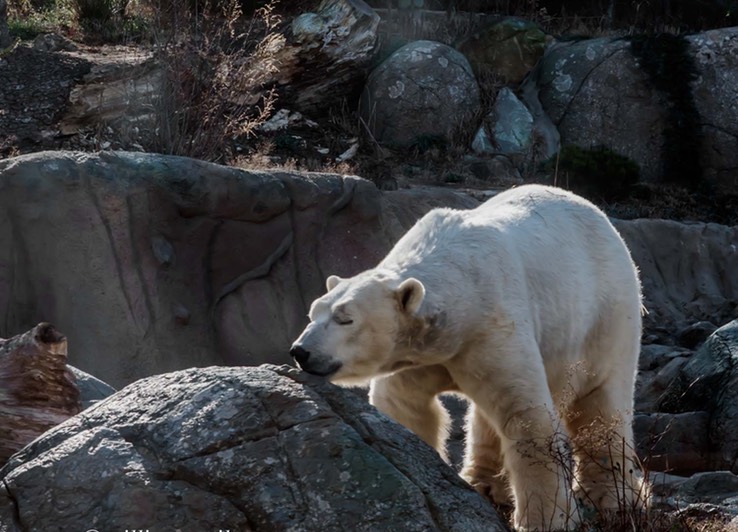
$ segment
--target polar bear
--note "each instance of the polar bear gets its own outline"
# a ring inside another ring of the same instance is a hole
[[[437,398],[443,392],[459,392],[470,400],[463,477],[473,486],[502,503],[510,494],[514,504],[513,525],[520,530],[569,529],[577,524],[576,500],[605,510],[645,501],[633,451],[632,419],[634,387],[641,336],[641,292],[638,274],[625,243],[602,212],[586,200],[561,189],[530,184],[502,192],[473,210],[434,209],[417,222],[376,267],[347,279],[329,276],[326,294],[312,302],[308,324],[289,352],[302,369],[340,384],[356,385],[370,381],[370,400],[375,406],[410,429],[444,456],[449,415]],[[573,450],[573,475],[569,461],[568,449]]]

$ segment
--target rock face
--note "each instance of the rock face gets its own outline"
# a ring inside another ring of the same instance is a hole
[[[404,46],[395,52],[372,72],[361,96],[360,113],[377,141],[388,146],[406,147],[416,143],[421,144],[424,137],[449,141],[457,129],[462,127],[478,109],[480,104],[479,88],[469,63],[462,54],[450,47],[433,41],[415,41]]]
[[[178,157],[125,153],[84,154],[64,152],[29,155],[0,161],[0,302],[0,336],[16,335],[43,320],[54,322],[70,338],[70,363],[117,387],[149,375],[189,367],[215,364],[256,365],[266,362],[289,363],[288,347],[304,327],[309,303],[324,292],[324,279],[331,274],[350,276],[376,264],[408,228],[432,206],[471,208],[479,201],[450,189],[415,189],[381,192],[368,181],[348,176],[239,170]],[[732,317],[738,297],[738,229],[710,224],[687,224],[658,220],[615,221],[642,272],[649,328],[661,327],[664,335],[701,320],[723,323]]]
[[[4,463],[9,457],[46,431],[80,412],[80,393],[73,373],[67,365],[67,339],[49,323],[41,323],[26,333],[7,339],[0,338],[0,428],[0,463]]]
[[[188,367],[221,363],[257,365],[263,362],[289,363],[288,347],[303,327],[308,304],[323,291],[327,274],[349,275],[375,265],[407,228],[433,206],[472,207],[477,201],[452,191],[422,190],[380,193],[368,180],[321,174],[292,175],[281,172],[252,172],[176,157],[121,153],[41,153],[0,161],[0,302],[0,337],[18,333],[43,320],[53,321],[70,338],[70,363],[117,387],[147,375]]]
[[[662,132],[666,124],[666,112],[662,109],[658,94],[649,81],[646,73],[640,70],[631,52],[629,41],[607,38],[559,43],[550,48],[544,56],[535,77],[541,103],[560,133],[562,145],[573,144],[586,148],[603,145],[622,155],[629,157],[640,165],[642,179],[656,181],[661,175],[660,151],[663,141]]]
[[[721,191],[735,194],[738,184],[738,103],[738,27],[710,31],[687,37],[694,56],[698,77],[692,84],[694,99],[702,124],[701,128],[703,149],[700,160],[703,170],[705,179],[717,185]]]
[[[459,478],[427,445],[352,393],[285,367],[264,366],[257,368],[214,368],[182,371],[141,380],[119,392],[116,396],[49,432],[13,458],[0,473],[3,483],[0,493],[0,519],[6,530],[86,529],[102,524],[109,529],[170,529],[181,528],[247,530],[447,530],[470,531],[506,530],[491,506]]]
[[[644,317],[645,326],[652,329],[661,328],[664,332],[679,330],[698,321],[707,320],[714,323],[725,323],[734,317],[738,303],[738,228],[706,223],[683,223],[667,220],[654,220],[640,219],[629,221],[615,221],[615,225],[627,243],[641,274],[644,293],[644,304],[648,312]]]

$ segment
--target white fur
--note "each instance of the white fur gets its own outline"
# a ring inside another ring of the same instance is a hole
[[[312,303],[309,326],[295,343],[311,355],[301,364],[305,370],[324,375],[339,383],[356,383],[372,379],[370,397],[373,404],[421,436],[444,456],[448,416],[436,396],[445,391],[459,391],[471,400],[463,476],[478,489],[503,503],[507,496],[504,474],[515,506],[514,526],[522,530],[567,528],[577,524],[571,493],[603,510],[637,502],[642,483],[634,474],[632,428],[633,391],[641,336],[641,295],[637,272],[625,244],[602,212],[584,199],[559,189],[530,185],[503,192],[472,211],[437,209],[422,217],[377,267],[349,279],[329,278],[327,294]],[[565,443],[568,432],[572,439],[576,459],[575,479],[568,478]],[[594,428],[605,437],[589,437]]]

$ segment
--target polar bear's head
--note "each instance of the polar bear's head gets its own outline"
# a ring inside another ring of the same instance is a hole
[[[399,280],[375,271],[370,270],[349,279],[332,276],[326,280],[327,293],[313,302],[309,314],[310,322],[291,348],[290,353],[302,369],[310,373],[329,377],[333,381],[346,384],[360,384],[376,376],[390,373],[415,364],[409,352],[409,337],[414,330],[422,329],[423,319],[417,315],[426,295],[424,285],[415,278]]]

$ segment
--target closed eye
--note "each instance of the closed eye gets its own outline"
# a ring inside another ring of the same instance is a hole
[[[353,320],[344,316],[333,315],[333,321],[339,325],[349,325],[353,323]]]

